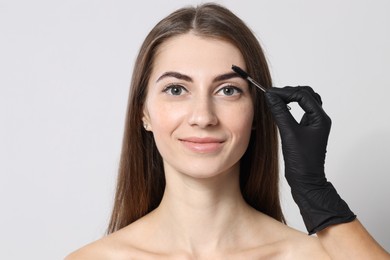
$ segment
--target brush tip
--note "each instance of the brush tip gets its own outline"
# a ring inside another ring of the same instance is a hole
[[[246,79],[248,76],[248,75],[244,70],[239,67],[235,65],[232,65],[232,70],[241,76],[241,77]]]

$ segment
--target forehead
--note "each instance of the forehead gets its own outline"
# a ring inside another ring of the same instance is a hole
[[[189,73],[201,70],[205,72],[216,73],[225,72],[230,70],[232,64],[245,68],[245,63],[242,55],[238,48],[229,42],[224,40],[208,37],[199,36],[192,33],[185,34],[173,37],[161,44],[156,53],[154,60],[152,75],[155,73],[161,73],[167,70],[181,71]]]

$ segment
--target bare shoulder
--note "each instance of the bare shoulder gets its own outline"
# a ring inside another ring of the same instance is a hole
[[[141,259],[151,259],[151,254],[137,247],[136,243],[134,243],[135,239],[135,236],[132,236],[132,232],[128,232],[128,228],[126,228],[115,232],[102,238],[87,245],[73,252],[66,257],[65,260],[87,260],[91,259],[95,260],[104,259]]]
[[[92,259],[107,259],[108,256],[109,258],[110,249],[109,251],[105,242],[103,242],[104,238],[103,238],[99,240],[98,240],[83,247],[73,252],[67,256],[66,255],[65,260],[70,260],[87,259],[85,260]]]
[[[116,234],[112,234],[91,243],[73,252],[66,257],[65,260],[94,259],[98,260],[101,259],[125,259],[120,256],[124,254],[123,247],[121,250],[121,243],[115,243],[121,241],[117,241]],[[131,246],[126,247],[126,251],[131,252],[132,248]],[[135,248],[132,249],[135,251]]]
[[[268,259],[331,259],[317,237],[307,235],[307,234],[297,230],[266,216],[266,217],[262,219],[262,226],[261,230],[268,240],[261,244],[263,245],[256,250],[264,253],[266,248],[269,252],[268,254],[276,257],[268,257]]]
[[[295,236],[287,240],[286,240],[288,255],[290,255],[292,259],[331,259],[320,242],[317,237],[313,236],[309,236],[303,233]]]

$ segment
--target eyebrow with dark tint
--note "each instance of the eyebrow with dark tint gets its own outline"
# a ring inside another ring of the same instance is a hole
[[[157,80],[156,83],[163,79],[167,77],[172,77],[183,80],[190,82],[193,82],[192,78],[186,75],[182,74],[178,72],[170,71],[163,73]]]
[[[213,82],[217,82],[227,80],[233,78],[241,78],[240,75],[235,72],[229,72],[231,73],[222,74],[216,77],[213,81]]]
[[[167,77],[173,77],[182,80],[190,82],[193,82],[192,78],[186,75],[182,74],[178,72],[170,71],[163,73],[157,80],[156,83],[163,79]],[[219,75],[215,78],[214,78],[213,82],[217,82],[227,80],[233,78],[241,78],[240,75],[235,72],[232,72],[228,73]]]

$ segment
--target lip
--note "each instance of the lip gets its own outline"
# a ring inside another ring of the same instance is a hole
[[[194,152],[199,153],[214,153],[220,150],[224,144],[224,140],[219,138],[209,137],[205,137],[201,138],[197,137],[190,137],[186,138],[181,138],[179,139],[182,144],[188,149]]]

